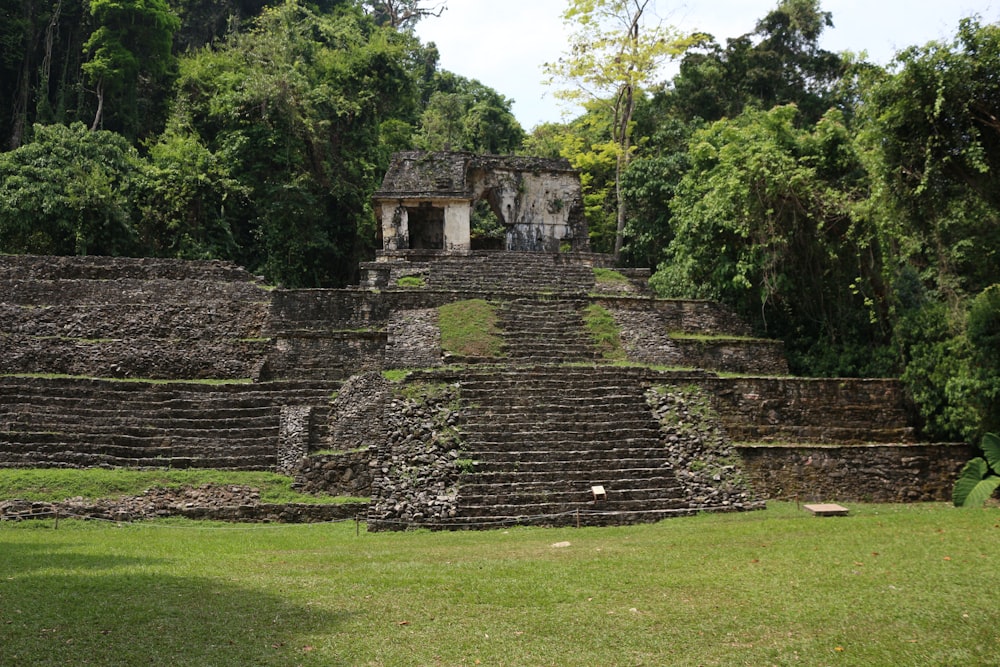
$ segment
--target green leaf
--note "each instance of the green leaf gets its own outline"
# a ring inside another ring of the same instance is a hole
[[[1000,472],[1000,435],[993,433],[986,433],[982,440],[981,447],[985,454],[985,458],[988,463],[990,469],[994,472]]]
[[[958,507],[978,507],[983,505],[1000,483],[1000,477],[989,474],[989,468],[987,462],[982,457],[976,457],[968,462],[963,468],[953,489],[953,504]]]

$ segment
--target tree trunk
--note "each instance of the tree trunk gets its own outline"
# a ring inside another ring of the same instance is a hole
[[[98,104],[94,120],[90,129],[91,131],[95,131],[99,129],[101,124],[102,118],[104,98],[103,80],[100,80],[97,85],[96,93],[98,100]]]
[[[616,172],[615,181],[617,205],[617,221],[614,254],[615,262],[619,260],[624,240],[624,234],[626,223],[626,207],[621,188],[622,176],[629,163],[631,145],[628,128],[634,108],[634,88],[629,84],[625,89],[622,104],[618,141],[619,147],[616,163]]]

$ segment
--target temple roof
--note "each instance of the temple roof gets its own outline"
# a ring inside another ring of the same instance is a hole
[[[376,199],[399,198],[444,199],[471,199],[473,195],[470,176],[475,171],[488,170],[568,172],[573,171],[567,160],[514,156],[481,155],[465,152],[440,152],[408,151],[394,154],[380,188],[374,195]]]

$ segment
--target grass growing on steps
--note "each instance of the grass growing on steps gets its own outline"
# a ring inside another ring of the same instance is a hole
[[[177,520],[120,526],[73,521],[0,524],[0,664],[9,665],[360,665],[877,665],[996,665],[996,629],[1000,621],[994,594],[1000,584],[1000,512],[996,509],[962,511],[943,504],[851,505],[848,518],[818,518],[788,502],[760,512],[683,517],[641,526],[448,532],[355,533],[355,524],[237,527]]]
[[[482,298],[449,303],[438,308],[442,347],[445,352],[462,357],[496,357],[500,355],[502,347],[502,339],[497,324],[497,317],[494,307]]]
[[[302,494],[292,490],[290,477],[267,472],[243,472],[200,469],[172,470],[168,469],[142,470],[93,468],[89,469],[0,469],[0,500],[17,498],[22,500],[55,502],[78,496],[88,499],[111,498],[138,495],[152,488],[169,488],[196,487],[208,484],[219,485],[242,485],[260,489],[262,503],[306,503],[319,504],[345,502],[346,498],[323,495]]]
[[[583,310],[583,317],[585,325],[596,347],[604,359],[610,361],[622,361],[626,359],[626,354],[621,341],[619,328],[612,315],[606,308],[596,303],[591,303]]]
[[[599,267],[594,267],[593,271],[596,283],[599,284],[626,284],[630,282],[628,278],[618,271],[611,269]]]
[[[398,287],[421,288],[425,287],[426,285],[424,278],[417,275],[410,275],[406,276],[402,276],[396,280],[396,284]]]

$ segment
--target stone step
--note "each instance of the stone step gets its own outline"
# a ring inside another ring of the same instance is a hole
[[[274,455],[264,456],[214,456],[210,458],[193,458],[177,457],[148,459],[111,456],[104,454],[91,454],[74,451],[65,451],[52,456],[45,456],[38,454],[27,454],[19,456],[7,455],[0,455],[0,468],[59,468],[104,467],[181,468],[199,468],[233,470],[260,471],[273,470],[277,460]]]
[[[697,513],[699,509],[679,508],[628,510],[596,509],[592,507],[583,506],[557,513],[532,516],[520,514],[473,516],[457,516],[435,523],[429,522],[423,525],[440,528],[473,530],[480,529],[493,529],[516,526],[542,526],[551,527],[574,526],[599,526],[630,525],[640,523],[654,523],[670,517],[690,515]],[[369,518],[368,525],[371,530],[399,529],[401,524],[380,520],[376,518]]]
[[[233,440],[267,438],[276,438],[279,425],[278,418],[252,426],[225,426],[217,425],[207,418],[195,426],[190,423],[173,425],[169,422],[162,422],[158,425],[129,423],[96,423],[84,421],[73,423],[61,423],[54,421],[33,420],[25,422],[9,422],[3,425],[11,427],[0,431],[0,441],[10,438],[24,439],[20,434],[35,433],[47,433],[70,434],[74,436],[90,436],[109,435],[152,438],[174,437],[183,438],[198,438],[209,437],[226,440]]]
[[[217,434],[180,436],[176,435],[130,435],[115,433],[75,433],[25,432],[9,438],[7,433],[0,440],[0,445],[9,449],[15,449],[21,447],[32,447],[40,451],[52,451],[69,443],[74,447],[89,447],[123,452],[136,451],[169,450],[173,452],[180,452],[186,449],[194,449],[207,451],[261,448],[275,449],[277,444],[277,431],[270,434],[249,435],[228,439]]]
[[[867,442],[878,443],[914,443],[918,441],[916,429],[908,426],[889,425],[882,427],[869,424],[861,424],[854,426],[827,426],[823,425],[811,426],[798,426],[794,425],[761,427],[756,425],[748,425],[741,427],[728,426],[727,431],[734,442],[810,443],[833,444],[858,444]]]
[[[558,469],[546,462],[532,461],[524,465],[512,466],[505,464],[475,465],[472,472],[462,474],[461,481],[463,489],[490,485],[534,483],[559,484],[571,484],[584,483],[589,485],[604,484],[609,479],[619,479],[638,480],[662,478],[677,481],[672,468],[667,463],[654,459],[618,459],[614,461],[607,461],[603,467],[597,461],[589,462],[588,469],[577,466],[572,466],[565,469]]]
[[[659,440],[655,431],[648,428],[622,428],[617,423],[564,425],[556,430],[545,424],[539,424],[537,429],[517,427],[512,428],[503,424],[499,424],[487,430],[485,426],[475,433],[471,433],[466,429],[466,446],[471,450],[477,448],[477,443],[498,442],[511,442],[513,447],[522,447],[530,450],[542,442],[557,442],[569,440],[591,444],[601,444],[649,439]]]
[[[687,504],[681,499],[683,491],[678,483],[661,487],[645,487],[637,488],[624,486],[624,480],[616,480],[616,489],[605,486],[606,498],[599,500],[595,499],[590,486],[578,489],[568,489],[564,486],[556,487],[525,487],[514,485],[483,492],[477,489],[467,493],[465,489],[461,491],[458,500],[458,506],[461,514],[468,515],[470,509],[478,507],[525,507],[542,508],[546,506],[560,506],[570,503],[588,503],[592,506],[644,502],[653,505],[668,503],[672,506],[681,506]],[[540,513],[547,513],[543,508]]]
[[[572,442],[561,448],[548,448],[531,451],[513,450],[469,451],[462,455],[476,462],[475,469],[477,473],[501,472],[513,469],[531,472],[548,469],[574,471],[587,471],[617,467],[624,468],[646,467],[665,463],[665,452],[662,446],[609,448],[587,448],[586,443]]]
[[[480,393],[462,391],[462,396],[474,405],[481,405],[483,410],[497,406],[507,409],[518,409],[541,405],[550,405],[556,407],[599,406],[604,405],[616,410],[622,405],[639,406],[648,406],[645,397],[637,390],[625,392],[610,388],[599,390],[575,392],[569,389],[560,388],[552,391],[520,391],[513,389],[503,393],[496,392]]]
[[[691,509],[686,502],[680,499],[672,498],[608,501],[596,504],[589,492],[574,499],[567,498],[559,502],[546,502],[474,505],[459,505],[456,518],[537,517],[566,513],[605,512],[613,511],[622,512],[646,512],[670,510],[675,511]]]

